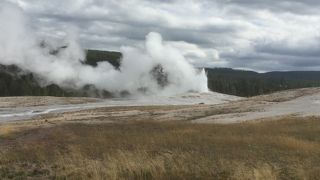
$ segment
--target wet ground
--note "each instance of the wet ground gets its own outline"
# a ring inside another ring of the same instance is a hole
[[[189,105],[206,104],[208,105],[221,104],[243,99],[239,97],[210,92],[211,93],[188,93],[183,95],[175,96],[161,97],[151,96],[145,97],[123,98],[104,99],[86,98],[76,98],[42,97],[34,97],[34,99],[31,97],[7,97],[0,99],[0,122],[4,122],[21,120],[28,119],[42,115],[49,114],[53,114],[93,109],[107,107],[130,106],[155,106],[159,105],[163,106],[170,105]]]

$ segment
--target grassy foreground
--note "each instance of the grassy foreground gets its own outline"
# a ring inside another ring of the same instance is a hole
[[[183,122],[136,122],[116,124],[67,124],[8,133],[0,133],[0,179],[24,179],[28,178],[35,179],[317,179],[320,175],[320,118],[297,118],[295,119],[285,119],[278,121],[224,125],[210,124],[194,124]]]

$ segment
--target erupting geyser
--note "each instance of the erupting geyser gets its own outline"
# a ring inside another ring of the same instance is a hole
[[[0,3],[0,64],[7,65],[15,65],[27,72],[31,72],[41,79],[41,83],[48,84],[55,83],[62,87],[69,88],[81,88],[86,85],[92,85],[101,90],[105,90],[117,94],[125,91],[131,94],[153,94],[168,95],[184,93],[189,91],[202,92],[208,91],[207,84],[207,78],[204,70],[197,70],[186,60],[179,50],[172,47],[169,43],[163,42],[161,35],[154,32],[149,33],[146,37],[146,41],[143,48],[128,47],[122,47],[121,50],[123,56],[120,69],[116,69],[107,62],[100,62],[95,68],[82,63],[85,56],[85,51],[81,48],[74,35],[68,35],[64,40],[63,44],[68,45],[53,55],[49,49],[39,46],[41,40],[29,27],[25,16],[20,8],[8,3]],[[49,47],[56,48],[60,46],[56,43],[47,41]],[[9,16],[11,20],[8,22]]]

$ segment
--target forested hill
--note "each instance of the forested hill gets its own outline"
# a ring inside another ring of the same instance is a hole
[[[97,63],[101,61],[107,61],[113,65],[114,67],[119,68],[120,66],[120,61],[122,57],[122,54],[119,52],[109,51],[91,50],[87,50],[85,65],[86,64],[93,66],[97,66]]]
[[[229,94],[247,97],[262,94],[264,94],[276,91],[296,88],[313,87],[320,86],[320,71],[305,71],[277,72],[259,73],[251,71],[245,71],[226,68],[208,68],[206,69],[208,76],[208,86],[213,91]],[[49,85],[45,87],[41,87],[37,82],[33,74],[23,74],[19,73],[20,69],[14,66],[6,66],[0,65],[0,96],[42,96],[46,95],[53,96],[97,96],[110,97],[109,93],[105,91],[99,91],[90,85],[86,86],[79,90],[63,89],[54,84]],[[115,68],[119,68],[122,56],[120,52],[113,52],[92,50],[88,50],[86,59],[83,64],[96,66],[99,61],[109,61]]]
[[[108,97],[112,95],[106,91],[99,91],[92,86],[88,85],[79,90],[67,89],[63,89],[57,85],[53,84],[44,87],[39,85],[34,75],[30,73],[21,73],[21,69],[13,65],[9,66],[5,66],[0,64],[0,96],[93,96]],[[118,52],[105,51],[91,50],[87,50],[87,55],[84,64],[96,66],[99,61],[107,61],[112,64],[115,68],[119,68],[122,55]],[[51,54],[58,53],[58,51],[55,51]]]
[[[277,91],[290,89],[310,87],[320,87],[320,71],[299,71],[277,72],[258,73],[253,71],[236,70],[228,68],[215,68],[211,69],[206,69],[208,76],[208,85],[211,90],[218,92],[240,96],[246,97],[269,93]]]

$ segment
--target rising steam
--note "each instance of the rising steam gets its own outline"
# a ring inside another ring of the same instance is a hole
[[[46,41],[45,47],[39,46],[41,42],[40,38],[28,27],[28,21],[20,8],[8,3],[0,3],[0,64],[7,65],[15,65],[27,72],[31,72],[47,84],[55,83],[62,87],[79,89],[86,85],[92,85],[101,90],[105,90],[114,93],[118,93],[125,91],[135,94],[143,93],[168,95],[173,94],[184,93],[190,91],[202,92],[207,91],[207,78],[205,72],[197,70],[187,62],[183,55],[176,49],[163,41],[160,34],[152,32],[147,35],[145,44],[143,48],[122,47],[121,52],[123,55],[120,69],[115,69],[112,65],[107,62],[100,62],[97,67],[91,67],[82,63],[85,58],[85,51],[81,48],[77,42],[76,36],[67,36],[64,41],[65,47],[53,55],[52,50],[61,47],[61,42],[60,45],[54,41]]]

